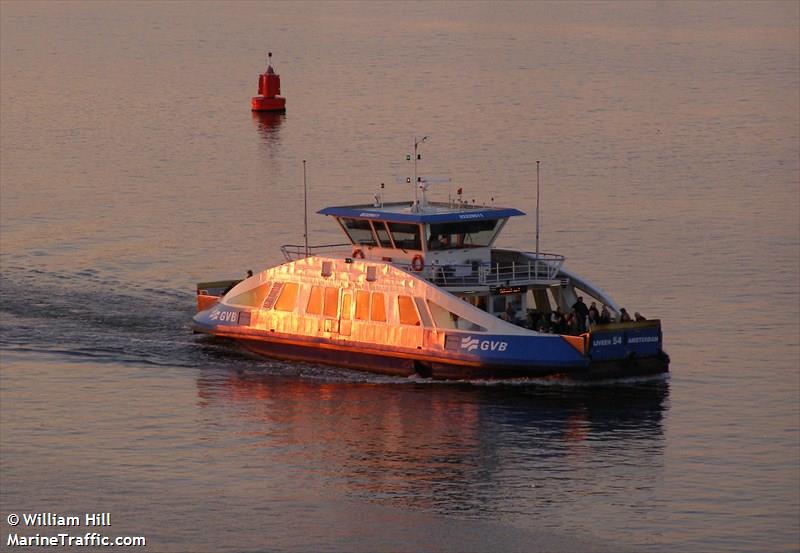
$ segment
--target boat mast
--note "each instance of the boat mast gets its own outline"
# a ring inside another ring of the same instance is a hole
[[[537,186],[536,205],[536,252],[537,270],[538,270],[539,246],[540,227],[539,222],[539,214],[540,192],[540,161],[536,160],[536,165]]]
[[[303,160],[303,179],[304,201],[304,235],[305,253],[305,257],[309,257],[308,232],[308,221],[307,198],[307,190],[306,167],[306,160]]]
[[[424,136],[419,140],[414,136],[414,174],[413,178],[414,194],[414,202],[412,211],[416,212],[420,211],[419,207],[418,192],[419,185],[417,173],[417,163],[420,157],[418,153],[418,146],[424,142],[428,137]]]

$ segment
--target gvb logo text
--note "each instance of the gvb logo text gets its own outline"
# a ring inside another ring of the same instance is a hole
[[[480,340],[476,338],[467,337],[462,339],[461,344],[461,349],[465,349],[470,352],[480,349],[482,351],[497,351],[502,352],[507,350],[508,343],[504,341],[484,340]]]

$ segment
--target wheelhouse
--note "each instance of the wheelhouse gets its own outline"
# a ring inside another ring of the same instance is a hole
[[[468,257],[488,258],[489,250],[510,217],[525,215],[521,211],[511,208],[493,208],[433,203],[428,203],[424,212],[413,212],[407,202],[393,204],[384,204],[379,207],[369,206],[350,206],[328,207],[318,213],[333,216],[341,227],[358,257],[383,259],[390,257],[392,261],[411,261],[416,256],[422,256],[423,260],[432,263],[444,252],[450,252],[447,260],[454,260],[453,252],[462,252]]]

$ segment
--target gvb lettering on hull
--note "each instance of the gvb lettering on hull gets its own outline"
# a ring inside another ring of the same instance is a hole
[[[480,340],[476,338],[467,337],[462,339],[461,344],[461,349],[464,349],[470,352],[477,350],[484,351],[496,351],[500,352],[507,351],[508,343],[504,341],[486,340]]]

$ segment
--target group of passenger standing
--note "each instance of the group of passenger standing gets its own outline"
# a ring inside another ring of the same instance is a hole
[[[513,311],[502,314],[501,318],[528,328],[542,332],[577,335],[584,333],[594,326],[599,325],[630,322],[634,320],[629,314],[625,308],[621,308],[618,316],[614,317],[606,305],[602,305],[600,310],[594,301],[588,306],[584,303],[583,298],[579,296],[568,313],[562,313],[560,307],[548,314],[529,309],[527,321],[515,320]],[[636,321],[646,320],[638,312],[634,314]]]

